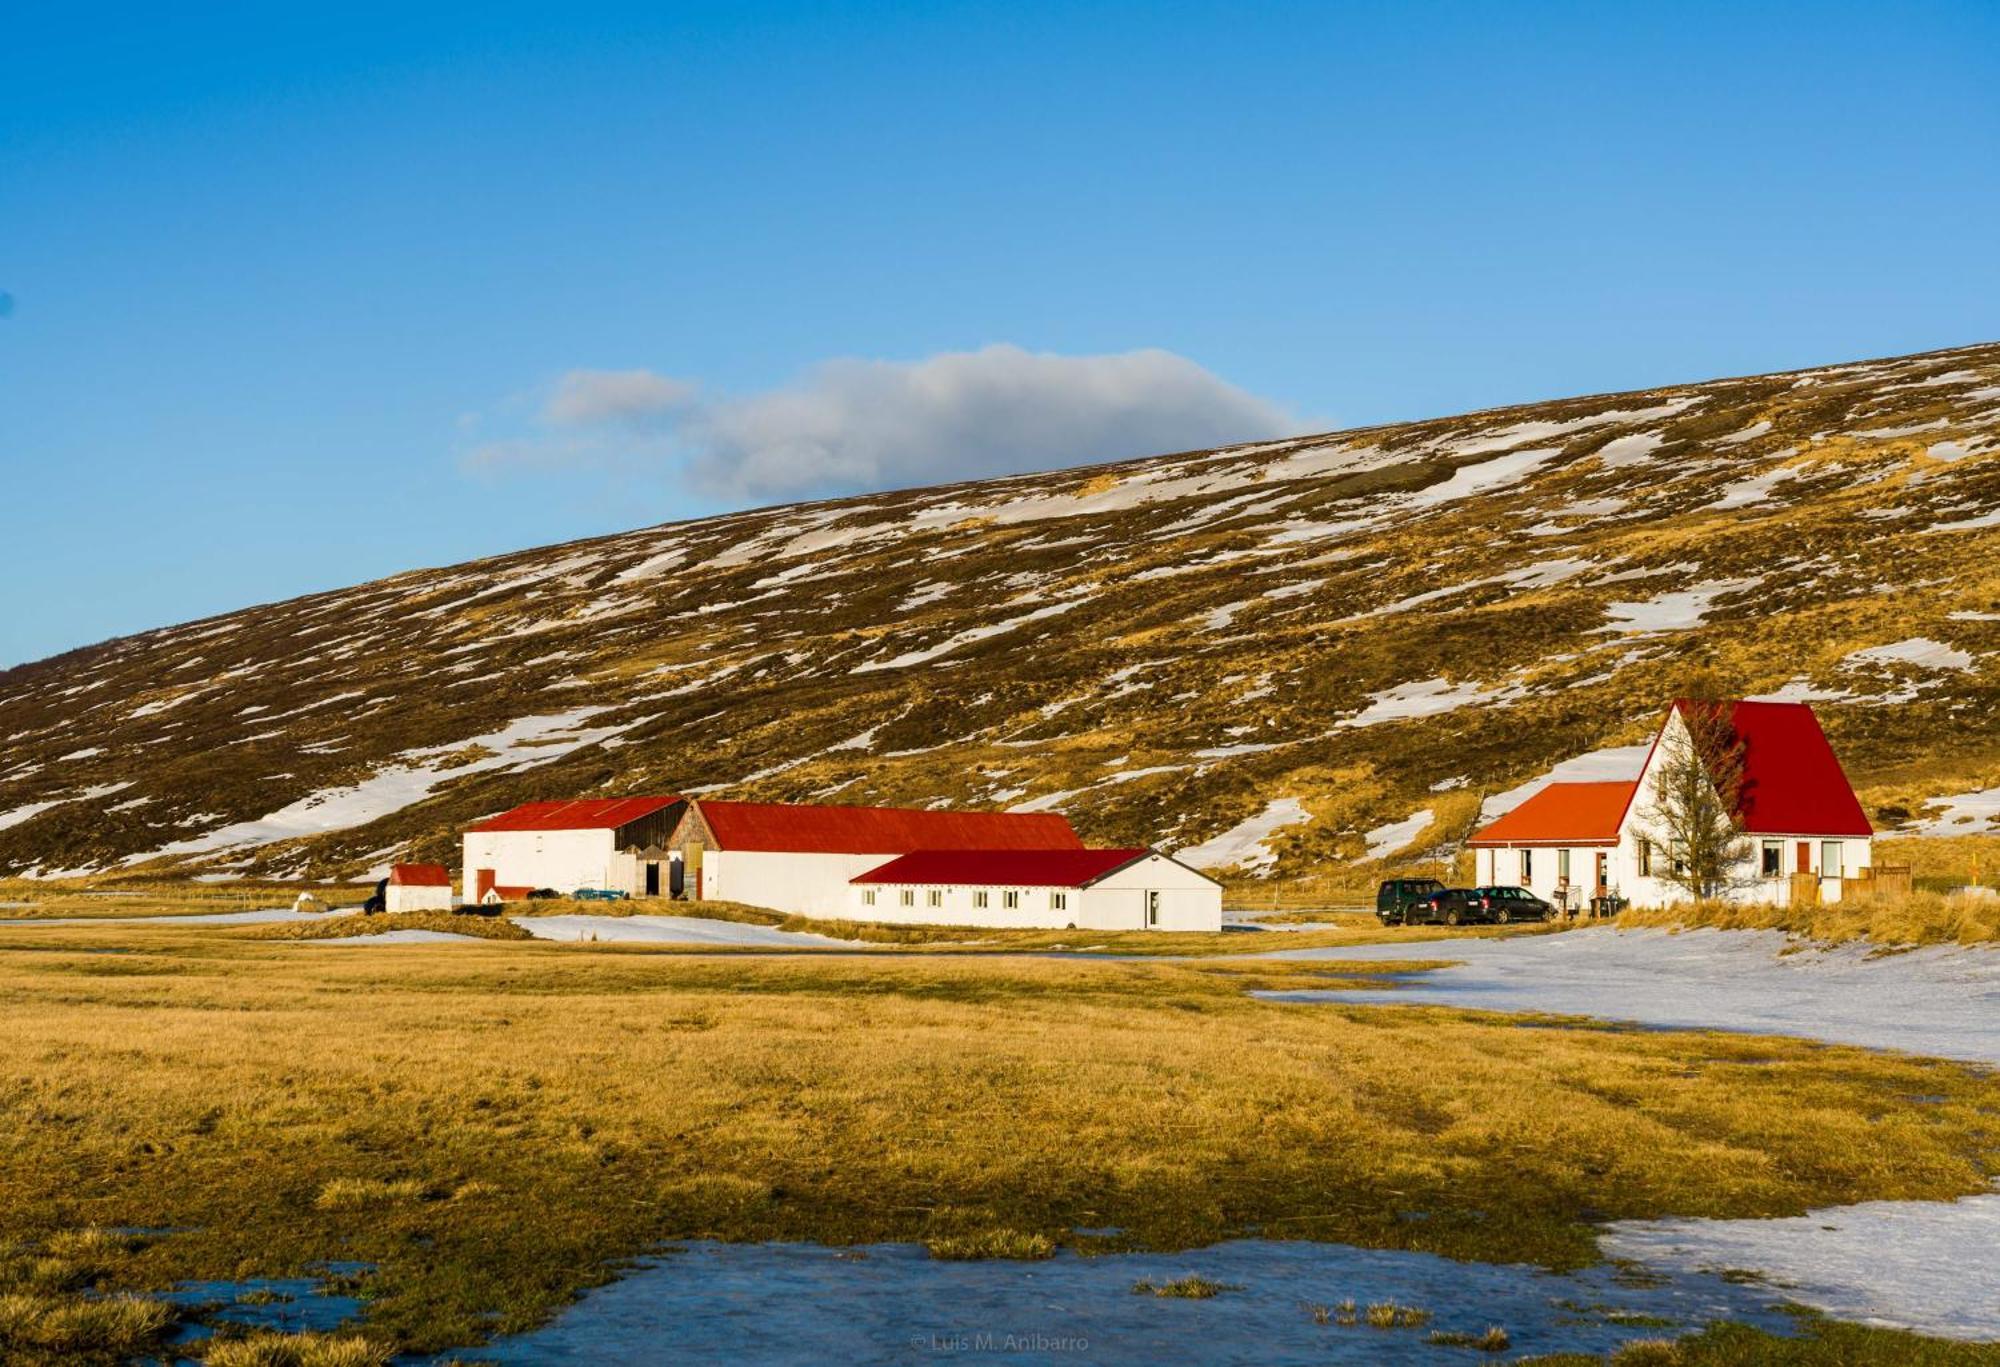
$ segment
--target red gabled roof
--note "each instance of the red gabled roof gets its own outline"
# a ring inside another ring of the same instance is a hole
[[[487,890],[502,900],[509,902],[526,900],[535,889],[528,885],[496,885]]]
[[[1636,780],[1599,782],[1559,782],[1550,784],[1470,837],[1467,845],[1562,844],[1574,845],[1615,844],[1624,814],[1637,786]]]
[[[410,887],[417,886],[450,887],[449,873],[444,865],[431,863],[415,864],[395,864],[391,868],[388,880],[391,885]]]
[[[1724,708],[1731,726],[1744,743],[1745,776],[1738,806],[1739,823],[1746,834],[1870,837],[1874,832],[1810,705],[1800,703],[1739,701],[1706,702],[1678,698],[1672,707],[1679,712],[1695,707]]]
[[[697,805],[720,850],[747,851],[899,855],[922,850],[1082,850],[1082,843],[1064,816],[1054,813],[1011,813],[717,801],[697,800]]]
[[[850,880],[857,884],[989,885],[1082,888],[1154,853],[1148,848],[1122,849],[1027,850],[1007,851],[926,850],[903,855]]]
[[[577,799],[530,802],[467,827],[468,832],[538,831],[615,829],[683,801],[678,795],[599,799]]]

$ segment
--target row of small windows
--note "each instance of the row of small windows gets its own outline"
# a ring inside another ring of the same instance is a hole
[[[1784,841],[1763,839],[1759,853],[1759,873],[1766,878],[1780,878],[1784,872]],[[1844,862],[1842,843],[1837,841],[1822,841],[1820,872],[1836,877],[1842,874]],[[1636,869],[1640,877],[1654,876],[1656,844],[1646,836],[1635,837]],[[1518,849],[1520,883],[1529,884],[1533,877],[1534,849]],[[1555,851],[1557,878],[1563,882],[1570,881],[1572,850],[1558,847]],[[1677,840],[1666,852],[1673,871],[1677,875],[1686,873],[1685,852]],[[1810,872],[1810,842],[1800,841],[1797,871]]]
[[[1017,909],[1021,906],[1022,891],[1014,889],[1001,891],[1001,905],[1006,909]],[[925,907],[940,908],[944,905],[944,888],[930,888],[925,890]],[[1059,911],[1067,909],[1067,891],[1049,891],[1048,896],[1049,909]],[[990,908],[990,891],[976,888],[972,893],[972,906],[976,909]],[[899,893],[899,905],[913,908],[916,904],[916,888],[902,888]],[[862,894],[863,905],[877,906],[877,888],[865,888]]]

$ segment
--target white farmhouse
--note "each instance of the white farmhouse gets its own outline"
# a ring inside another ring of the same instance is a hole
[[[1735,815],[1745,852],[1722,896],[1735,901],[1780,904],[1793,899],[1795,880],[1823,901],[1838,901],[1843,883],[1871,868],[1873,830],[1811,708],[1805,704],[1741,701],[1710,703],[1679,700],[1670,707],[1636,781],[1551,784],[1470,837],[1477,885],[1519,885],[1550,901],[1576,906],[1614,897],[1643,908],[1685,900],[1690,894],[1667,875],[1678,852],[1660,834],[1655,779],[1667,756],[1692,743],[1685,716],[1689,708],[1716,708],[1743,746],[1744,777]]]
[[[925,850],[898,857],[852,879],[851,916],[866,920],[993,927],[1028,927],[1115,930],[1219,931],[1221,927],[1221,885],[1207,876],[1149,848],[1016,851]]]
[[[1013,813],[696,800],[688,805],[670,842],[683,867],[683,892],[694,899],[724,900],[823,919],[851,915],[851,880],[899,856],[925,850],[979,850],[1016,853],[1084,848],[1066,818],[1057,813]]]
[[[631,896],[665,896],[672,889],[674,871],[669,857],[668,838],[688,803],[673,796],[531,802],[471,826],[464,832],[462,876],[468,900],[483,903],[519,900],[535,889],[546,888],[565,894],[584,889],[622,892]]]
[[[390,913],[426,910],[452,910],[454,906],[450,877],[445,865],[432,863],[393,864],[384,889],[384,909]]]

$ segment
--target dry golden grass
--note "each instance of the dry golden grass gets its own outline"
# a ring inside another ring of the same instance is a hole
[[[1072,1241],[1073,1228],[1120,1227],[1119,1246],[1189,1247],[1247,1231],[1564,1266],[1595,1257],[1592,1218],[1776,1215],[1869,1198],[1946,1198],[1984,1189],[2000,1148],[2000,1093],[1977,1069],[1797,1041],[1607,1029],[1519,1029],[1503,1020],[1436,1008],[1292,1006],[1246,998],[1247,984],[1356,967],[917,954],[714,957],[627,947],[494,943],[332,956],[236,933],[148,927],[14,929],[0,958],[0,1025],[11,1076],[0,1109],[0,1206],[13,1239],[99,1225],[180,1228],[99,1277],[111,1288],[161,1286],[182,1278],[295,1275],[328,1255],[374,1262],[368,1332],[402,1348],[439,1349],[536,1322],[625,1257],[674,1238],[909,1240],[991,1254]]]
[[[242,1338],[215,1342],[204,1351],[201,1361],[209,1367],[382,1367],[394,1356],[392,1348],[363,1336],[309,1333],[294,1334],[261,1333]]]
[[[125,1295],[91,1298],[16,1291],[0,1294],[0,1359],[13,1363],[89,1362],[126,1359],[156,1344],[175,1317],[172,1308],[162,1301]]]
[[[1664,926],[1754,930],[1780,930],[1827,944],[1866,940],[1885,946],[1990,943],[2000,939],[2000,896],[1947,895],[1922,891],[1900,896],[1853,896],[1831,905],[1800,907],[1707,902],[1667,908],[1625,911],[1617,920],[1619,926],[1646,927]]]
[[[241,932],[247,937],[288,940],[319,940],[383,934],[401,930],[427,930],[495,940],[532,940],[530,933],[505,917],[442,911],[416,911],[367,915],[354,914],[315,921],[282,922],[257,927]]]

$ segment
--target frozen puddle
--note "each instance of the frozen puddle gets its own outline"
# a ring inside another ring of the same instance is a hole
[[[503,1364],[716,1361],[899,1363],[915,1360],[1142,1363],[1182,1360],[1261,1363],[1462,1364],[1477,1354],[1428,1342],[1433,1330],[1481,1333],[1496,1323],[1507,1330],[1512,1356],[1563,1351],[1606,1354],[1624,1341],[1687,1332],[1726,1318],[1782,1332],[1791,1327],[1770,1290],[1699,1272],[1639,1278],[1606,1266],[1560,1276],[1524,1266],[1453,1262],[1433,1255],[1291,1241],[1238,1240],[1186,1253],[1061,1254],[1042,1262],[937,1262],[913,1244],[839,1249],[807,1244],[690,1244],[681,1252],[648,1259],[616,1283],[591,1291],[548,1326],[475,1349],[471,1357]],[[1427,1326],[1386,1330],[1316,1322],[1312,1309],[1350,1299],[1361,1305],[1390,1300],[1432,1312]],[[1193,1273],[1230,1286],[1209,1300],[1134,1295],[1135,1281],[1170,1281]]]
[[[770,926],[668,915],[606,916],[583,914],[562,914],[543,917],[520,917],[514,922],[541,939],[568,941],[685,943],[771,947],[819,946],[856,948],[856,943],[810,933],[785,931]]]
[[[1843,1319],[1909,1329],[1936,1336],[1987,1340],[2000,1337],[2000,1202],[1999,1193],[1944,1203],[1883,1201],[1815,1211],[1800,1217],[1762,1220],[1680,1220],[1612,1223],[1600,1242],[1607,1254],[1672,1272],[1755,1270],[1788,1298]]]
[[[2000,949],[1945,946],[1881,955],[1866,944],[1784,950],[1795,944],[1779,931],[1622,931],[1595,928],[1544,935],[1273,951],[1274,958],[1372,961],[1450,958],[1462,963],[1411,976],[1393,988],[1259,993],[1271,1001],[1436,1004],[1505,1012],[1543,1012],[1632,1021],[1655,1026],[1779,1034],[2000,1065]]]

